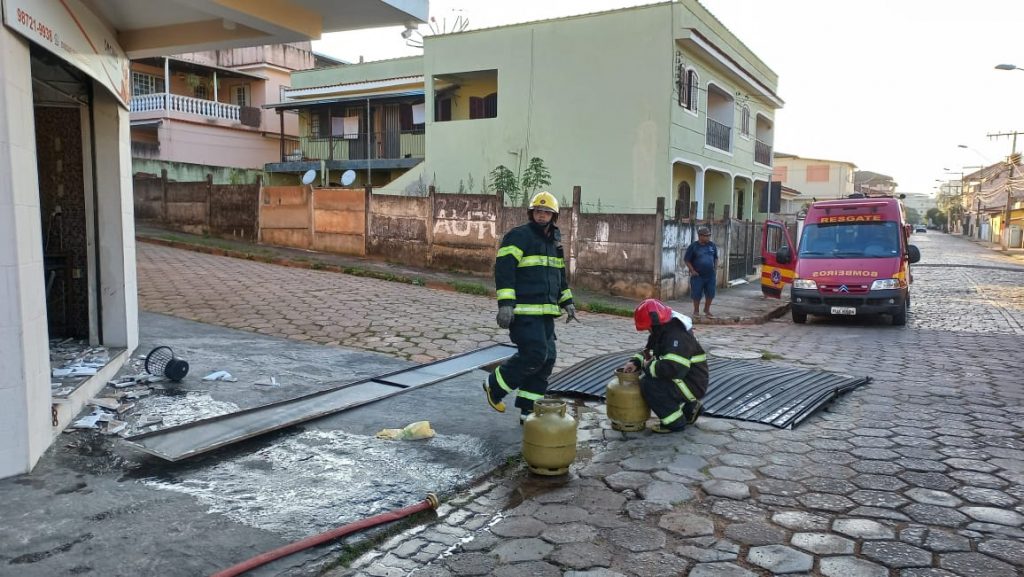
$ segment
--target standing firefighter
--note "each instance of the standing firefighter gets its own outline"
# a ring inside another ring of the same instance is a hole
[[[656,299],[646,299],[634,310],[634,318],[637,331],[649,331],[650,335],[643,351],[626,362],[622,368],[624,372],[644,371],[640,381],[641,393],[646,402],[661,421],[653,427],[653,432],[664,433],[680,431],[697,420],[701,410],[701,399],[706,393],[709,376],[706,353],[693,335],[691,319],[675,311]]]
[[[518,347],[517,353],[488,376],[483,386],[490,406],[498,412],[505,412],[502,397],[518,388],[515,404],[521,411],[521,422],[532,412],[534,401],[543,398],[556,358],[554,319],[560,316],[564,307],[568,321],[576,319],[576,312],[566,278],[564,256],[559,229],[555,225],[559,209],[558,201],[549,192],[539,192],[531,199],[528,210],[529,222],[513,229],[505,235],[496,256],[495,269],[496,294],[499,308],[496,320],[499,327],[509,329],[512,342]]]

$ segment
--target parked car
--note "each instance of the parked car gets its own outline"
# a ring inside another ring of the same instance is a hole
[[[915,234],[916,233],[927,233],[927,229],[928,228],[923,225],[916,225],[914,229]]]

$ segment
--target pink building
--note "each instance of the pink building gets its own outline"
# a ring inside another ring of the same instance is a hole
[[[282,140],[289,151],[299,142],[298,116],[294,113],[264,109],[263,105],[280,102],[283,91],[288,89],[292,71],[342,63],[313,53],[310,41],[208,51],[133,60],[131,64],[131,142],[134,173],[155,173],[165,168],[172,179],[189,180],[205,177],[212,167],[261,170],[266,163],[277,161],[281,155]]]

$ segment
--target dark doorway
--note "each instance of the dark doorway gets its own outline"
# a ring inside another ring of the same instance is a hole
[[[87,80],[78,72],[44,51],[32,49],[33,101],[40,212],[49,338],[89,339],[90,330],[89,264],[87,222],[86,183],[83,142],[83,118],[89,101]]]
[[[679,207],[680,212],[679,216],[683,218],[690,218],[691,194],[691,189],[690,185],[687,181],[683,181],[678,185],[677,198],[677,207]]]

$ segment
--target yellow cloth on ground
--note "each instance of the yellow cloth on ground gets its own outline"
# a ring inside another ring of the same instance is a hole
[[[430,438],[434,436],[435,432],[431,427],[429,421],[419,421],[410,424],[400,429],[387,428],[382,430],[376,434],[377,438],[396,440],[410,440]]]

